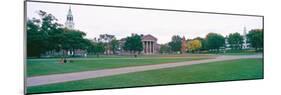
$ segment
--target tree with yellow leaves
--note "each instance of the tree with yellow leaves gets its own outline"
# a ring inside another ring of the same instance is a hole
[[[196,39],[194,40],[188,41],[187,43],[187,47],[188,51],[194,52],[198,50],[202,47],[201,41]]]

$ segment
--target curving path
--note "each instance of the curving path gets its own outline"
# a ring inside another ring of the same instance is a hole
[[[246,55],[234,56],[230,56],[222,55],[224,56],[219,56],[213,59],[198,60],[192,61],[183,62],[169,63],[162,64],[148,65],[142,66],[126,67],[110,69],[97,70],[91,71],[87,71],[71,73],[58,74],[48,75],[39,76],[31,77],[26,78],[25,82],[26,86],[34,86],[50,84],[64,82],[79,80],[87,79],[91,78],[95,78],[100,77],[109,76],[121,74],[144,71],[151,70],[166,68],[170,68],[174,67],[183,66],[189,65],[206,63],[219,61],[232,60],[238,59],[253,58],[262,58],[262,55]]]

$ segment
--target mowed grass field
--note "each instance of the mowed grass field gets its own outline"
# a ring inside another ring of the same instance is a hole
[[[40,93],[44,92],[63,91],[77,90],[96,89],[114,88],[123,87],[147,86],[154,85],[176,84],[181,83],[195,83],[200,82],[223,81],[231,80],[252,79],[259,79],[263,78],[263,59],[241,59],[239,60],[235,60],[216,62],[186,66],[171,68],[162,69],[133,73],[117,75],[90,79],[74,81],[62,83],[53,84],[38,86],[28,87],[27,90],[28,93]]]
[[[131,56],[102,56],[99,58],[95,58],[97,57],[93,56],[86,58],[68,58],[68,60],[72,60],[72,62],[64,64],[59,64],[60,59],[59,58],[55,58],[35,59],[27,59],[26,68],[27,66],[27,77],[44,75],[55,74],[67,73],[84,71],[95,70],[104,69],[115,68],[133,66],[149,65],[154,64],[177,62],[187,61],[205,59],[210,58],[210,56],[206,55],[162,55],[157,56],[153,55],[154,56],[140,56],[136,58],[135,58]]]

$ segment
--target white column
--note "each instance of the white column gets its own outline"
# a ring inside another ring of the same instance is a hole
[[[141,42],[142,46],[144,46],[144,42]],[[141,52],[142,53],[144,53],[144,47]]]
[[[149,50],[150,55],[152,51],[152,42],[150,40],[149,44],[150,42]]]
[[[150,41],[150,54],[152,54],[152,41]]]
[[[152,42],[152,54],[154,54],[154,42]]]
[[[150,54],[150,41],[148,41],[148,54]]]
[[[153,41],[151,41],[151,54],[153,54]]]
[[[145,55],[145,41],[143,41],[143,52]]]
[[[149,54],[149,42],[147,40],[147,54]]]
[[[148,43],[149,42],[145,41],[145,46],[146,52],[145,52],[147,55],[148,51]]]

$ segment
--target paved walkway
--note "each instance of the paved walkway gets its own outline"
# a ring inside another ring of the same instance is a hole
[[[165,68],[170,68],[174,67],[183,66],[189,65],[206,63],[219,61],[232,60],[236,59],[253,58],[262,58],[262,55],[246,55],[244,56],[219,56],[213,59],[198,60],[192,61],[181,62],[171,63],[160,64],[150,65],[141,66],[127,67],[117,68],[111,69],[107,69],[90,71],[86,71],[71,73],[57,74],[40,76],[30,77],[26,78],[26,86],[34,86],[50,84],[64,82],[79,80],[87,79],[92,78],[102,77],[128,73],[145,71],[150,70],[160,69]]]

